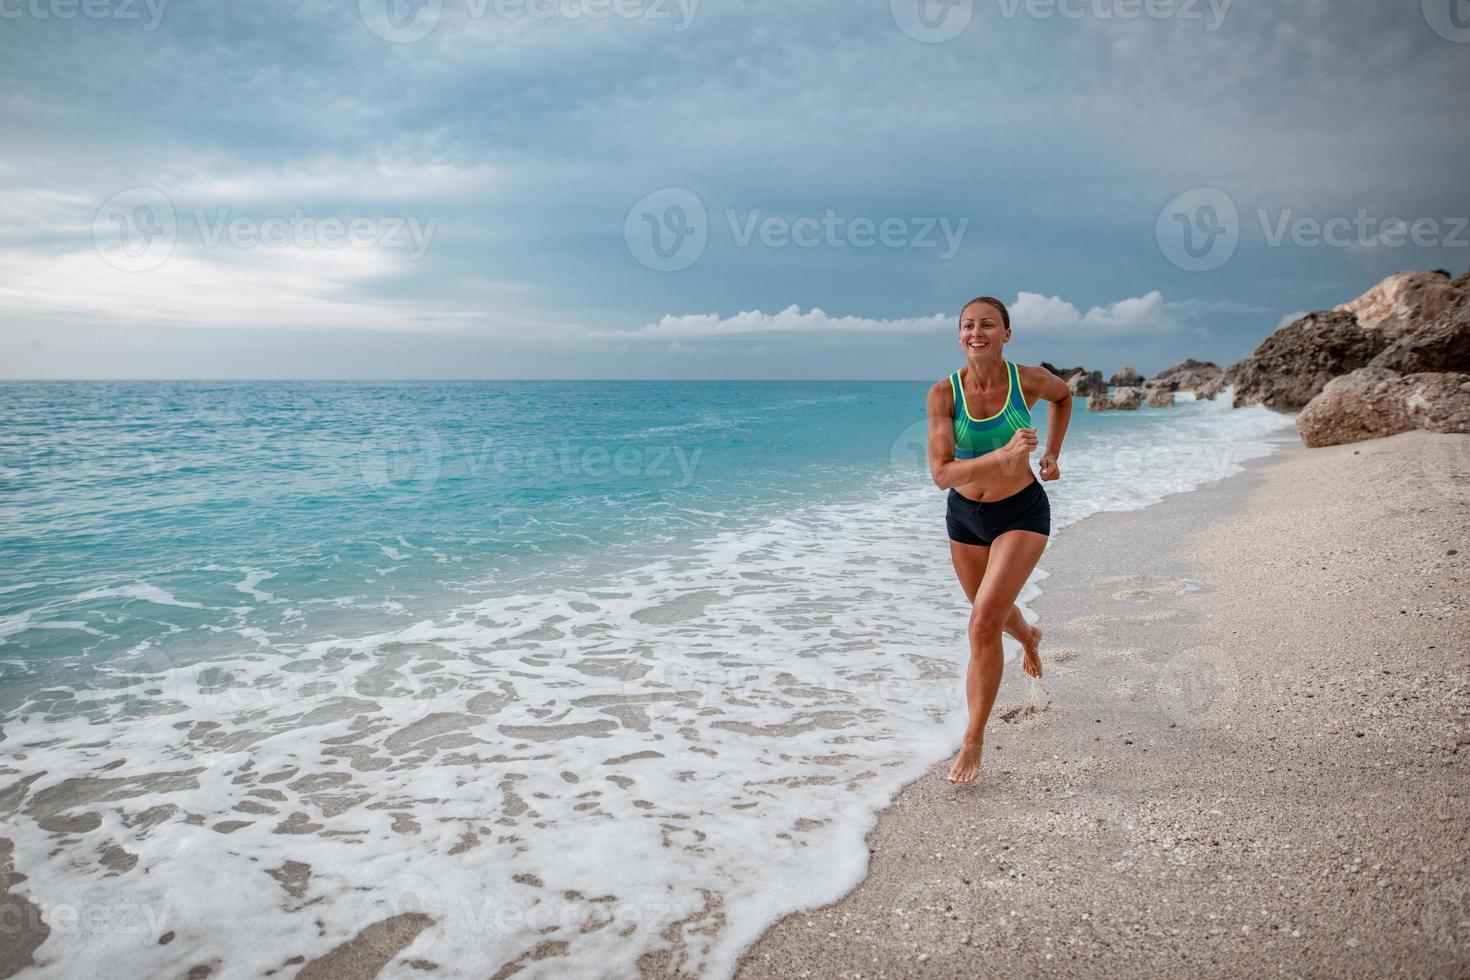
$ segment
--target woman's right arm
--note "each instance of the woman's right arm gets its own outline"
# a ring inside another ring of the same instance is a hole
[[[1004,447],[974,459],[958,460],[954,458],[955,446],[953,423],[953,393],[945,380],[932,387],[928,397],[927,411],[929,422],[927,445],[932,477],[937,487],[942,490],[977,482],[984,482],[998,475],[1010,475],[1028,464],[1029,456],[1038,446],[1037,434],[1034,428],[1018,430]]]

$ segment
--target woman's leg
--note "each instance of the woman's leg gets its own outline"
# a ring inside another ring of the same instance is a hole
[[[1048,539],[1046,535],[1029,531],[1014,530],[1000,535],[992,543],[983,577],[975,595],[968,629],[971,651],[966,687],[969,719],[961,751],[949,775],[950,782],[972,782],[979,771],[984,731],[999,688],[1003,664],[1001,633],[1014,608],[1014,602],[1044,550]]]
[[[973,607],[976,594],[984,577],[990,552],[990,547],[965,544],[951,539],[949,543],[954,567],[968,602]],[[1040,662],[1036,652],[1042,634],[1041,630],[1027,623],[1018,607],[1013,603],[1003,626],[1004,632],[1023,644],[1027,660],[1034,662],[1035,671],[1027,670],[1034,676],[1040,677]]]

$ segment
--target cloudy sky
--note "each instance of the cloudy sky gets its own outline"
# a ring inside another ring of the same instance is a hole
[[[1235,361],[1292,314],[1339,304],[1395,270],[1469,267],[1470,27],[1447,0],[331,0],[0,0],[0,377],[395,378],[935,378],[960,364],[954,321],[965,298],[988,292],[1013,305],[1013,359],[1155,371],[1186,356]]]

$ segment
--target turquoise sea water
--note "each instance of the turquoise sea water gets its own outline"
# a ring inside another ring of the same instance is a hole
[[[869,498],[888,473],[892,444],[922,412],[923,387],[909,384],[635,383],[554,382],[382,384],[201,383],[11,384],[0,386],[0,456],[6,579],[0,597],[0,635],[6,646],[0,683],[13,691],[41,684],[87,682],[89,665],[123,663],[140,645],[191,660],[237,641],[240,628],[293,640],[441,611],[466,596],[518,591],[544,577],[564,579],[669,552],[716,531],[751,525],[804,502]],[[257,586],[285,604],[244,610]]]
[[[207,954],[223,957],[225,975],[259,975],[282,949],[315,956],[408,904],[436,919],[412,947],[449,966],[442,975],[483,975],[550,936],[569,944],[556,969],[632,976],[637,955],[669,944],[669,924],[690,917],[675,945],[689,968],[720,975],[766,922],[793,908],[835,897],[863,871],[863,825],[901,783],[952,747],[962,678],[964,612],[948,563],[941,494],[927,478],[922,383],[586,382],[426,383],[0,383],[0,725],[17,758],[0,781],[63,794],[67,806],[21,807],[3,825],[37,901],[109,908],[122,899],[168,920],[179,938],[165,950],[148,931],[59,934],[37,953],[43,975],[68,976],[108,966],[145,976]],[[1279,439],[1282,416],[1186,399],[1176,409],[1073,415],[1059,482],[1048,485],[1057,533],[1093,511],[1131,509],[1226,475]],[[216,864],[239,888],[199,905],[180,847]],[[314,868],[310,913],[259,872],[289,860]],[[607,909],[580,896],[618,895],[627,921],[593,928]],[[509,924],[464,910],[470,900],[516,910]],[[123,875],[97,857],[112,847],[138,859]],[[249,939],[265,927],[282,941],[262,952]],[[715,893],[723,925],[698,924]],[[528,917],[554,907],[549,933]]]

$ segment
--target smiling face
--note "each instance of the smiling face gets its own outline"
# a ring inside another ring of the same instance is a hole
[[[961,317],[959,332],[959,341],[969,359],[999,355],[1010,336],[1010,329],[1006,326],[1000,310],[988,303],[978,302],[967,306]]]

